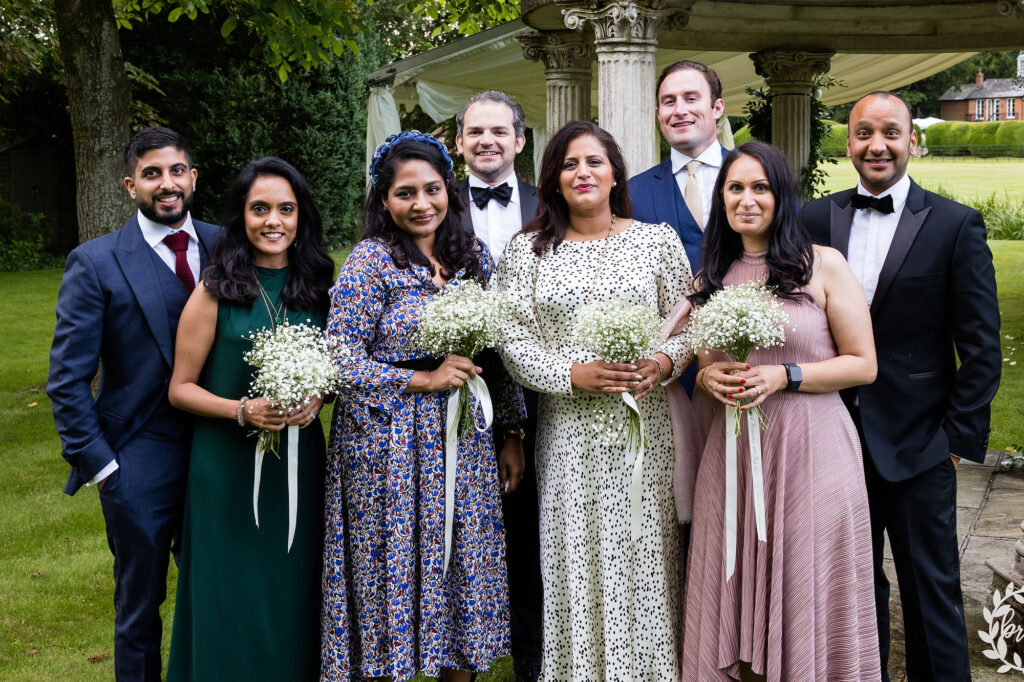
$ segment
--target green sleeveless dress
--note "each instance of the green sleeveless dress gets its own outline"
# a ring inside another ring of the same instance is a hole
[[[259,528],[255,524],[252,500],[256,438],[231,419],[197,418],[193,442],[184,515],[176,601],[167,681],[319,680],[322,539],[324,523],[325,440],[318,420],[300,431],[297,522],[293,546],[287,551],[288,499],[286,471],[287,429],[282,434],[279,459],[269,452],[264,458],[259,503]],[[200,378],[200,385],[220,397],[238,398],[249,393],[252,369],[242,358],[251,347],[248,334],[271,326],[267,307],[260,297],[250,305],[219,304],[215,339]],[[274,305],[279,305],[288,269],[257,269],[258,277]],[[321,314],[287,311],[288,322],[324,326]]]

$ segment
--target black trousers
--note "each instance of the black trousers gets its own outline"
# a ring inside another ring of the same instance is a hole
[[[886,481],[876,470],[864,445],[864,463],[871,519],[876,609],[883,679],[889,681],[887,667],[890,649],[889,582],[883,570],[884,532],[888,536],[897,575],[905,632],[907,678],[912,681],[970,681],[968,645],[960,580],[959,549],[956,534],[956,468],[949,458],[906,481]],[[859,411],[854,407],[851,412],[864,444]]]
[[[525,458],[524,475],[516,491],[503,496],[502,503],[506,537],[506,557],[509,587],[511,649],[514,660],[539,661],[542,651],[542,602],[543,592],[540,568],[539,511],[534,450],[537,401],[537,394],[524,390],[529,421],[525,426],[526,436],[523,443]],[[503,443],[499,433],[495,439],[496,453]]]

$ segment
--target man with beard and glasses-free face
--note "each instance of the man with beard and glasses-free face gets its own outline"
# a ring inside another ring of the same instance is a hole
[[[519,180],[514,172],[514,161],[525,145],[525,121],[521,107],[504,93],[491,90],[474,95],[456,117],[457,128],[456,145],[465,160],[470,176],[456,186],[466,210],[461,217],[463,225],[472,230],[487,246],[496,263],[507,243],[535,215],[538,204],[536,188]],[[498,455],[499,477],[502,483],[511,624],[511,643],[516,680],[532,682],[540,675],[542,587],[540,569],[539,523],[534,454],[537,394],[524,389],[528,418],[523,430],[514,429],[505,433],[495,432],[495,451]],[[500,360],[491,349],[478,356],[485,379],[499,375]]]
[[[167,396],[178,318],[200,275],[219,228],[192,219],[189,213],[197,176],[185,138],[170,129],[157,127],[138,132],[125,149],[125,186],[139,209],[121,228],[79,246],[68,256],[58,298],[47,391],[52,401],[56,427],[62,443],[63,456],[72,467],[64,491],[71,496],[84,486],[97,486],[106,525],[108,544],[114,556],[115,672],[116,680],[161,680],[161,620],[158,611],[165,597],[168,559],[180,531],[192,420],[170,406]],[[94,398],[90,385],[99,368],[102,376]]]
[[[889,651],[889,584],[883,569],[884,533],[888,535],[897,575],[905,628],[907,678],[911,680],[969,680],[968,645],[959,575],[959,552],[956,531],[956,469],[960,458],[983,462],[988,442],[991,402],[997,391],[1001,368],[998,307],[993,263],[982,216],[975,210],[920,188],[905,172],[918,142],[907,103],[890,92],[874,92],[858,100],[850,111],[847,153],[860,176],[859,186],[812,201],[803,208],[802,221],[816,242],[841,250],[862,285],[869,303],[878,361],[876,382],[841,392],[861,436],[872,528],[876,609],[884,680]],[[790,381],[799,383],[799,368],[795,366]]]

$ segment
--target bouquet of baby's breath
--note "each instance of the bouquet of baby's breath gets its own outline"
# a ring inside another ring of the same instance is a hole
[[[322,329],[306,324],[291,325],[287,320],[272,329],[265,329],[248,336],[254,347],[244,355],[244,360],[256,369],[251,385],[253,395],[262,396],[278,404],[280,410],[285,411],[305,406],[311,397],[322,397],[339,389],[342,385],[337,365],[350,359],[350,353],[344,345],[330,342]],[[280,441],[280,431],[260,430],[258,448],[277,454]]]
[[[785,339],[785,327],[789,318],[783,310],[781,301],[763,284],[751,282],[735,286],[726,286],[711,295],[707,302],[692,313],[690,322],[686,333],[694,349],[704,348],[706,352],[713,349],[725,352],[737,362],[746,363],[752,351],[784,345]],[[761,408],[755,408],[763,428],[766,423]]]
[[[655,311],[648,307],[619,300],[613,302],[589,304],[580,311],[574,327],[573,340],[586,350],[595,354],[605,363],[632,363],[641,358],[649,356],[659,343],[662,320]],[[640,415],[630,394],[622,393],[623,398],[629,407],[628,414],[627,448],[635,449],[637,445],[646,446]],[[599,408],[595,413],[596,421],[595,428],[607,445],[616,440],[624,425]]]
[[[486,289],[475,280],[465,280],[437,295],[423,307],[420,315],[416,339],[420,348],[433,357],[445,357],[451,353],[471,359],[485,348],[493,347],[500,339],[502,327],[507,318],[510,308],[507,296],[504,292]],[[470,387],[467,383],[460,388],[458,409],[450,428],[457,428],[460,436],[471,431],[474,422],[471,409]]]

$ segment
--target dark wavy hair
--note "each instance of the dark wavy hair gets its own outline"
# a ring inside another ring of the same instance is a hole
[[[485,276],[480,257],[482,249],[470,231],[463,228],[461,217],[464,207],[455,188],[455,180],[441,151],[429,143],[413,140],[396,143],[375,167],[375,182],[368,193],[364,214],[363,238],[377,239],[386,244],[397,268],[408,268],[413,263],[428,268],[432,275],[437,273],[428,256],[423,253],[410,236],[398,226],[384,205],[384,201],[402,164],[411,160],[423,160],[430,164],[443,179],[448,201],[446,215],[436,230],[433,255],[443,267],[442,275],[448,278],[464,267],[467,276],[483,280]]]
[[[533,251],[539,256],[550,246],[555,248],[564,241],[566,231],[570,224],[570,211],[564,197],[560,192],[560,176],[568,147],[572,141],[585,135],[591,135],[601,143],[609,160],[616,184],[611,190],[609,201],[612,213],[619,218],[630,218],[632,214],[628,190],[628,179],[626,165],[620,149],[611,134],[595,124],[587,121],[571,121],[554,134],[544,150],[537,192],[539,202],[537,216],[523,227],[523,232],[533,235]]]
[[[282,293],[282,301],[290,310],[308,310],[326,314],[329,307],[329,291],[334,281],[334,264],[322,244],[322,225],[320,212],[305,179],[291,164],[277,157],[264,157],[248,162],[241,170],[230,189],[224,209],[223,230],[212,248],[209,264],[203,273],[203,280],[208,291],[219,300],[234,303],[250,303],[258,296],[252,250],[245,228],[245,206],[250,189],[257,178],[270,176],[283,178],[289,183],[295,195],[298,207],[298,225],[295,237],[288,250],[289,271]]]
[[[703,268],[697,276],[697,290],[689,298],[694,305],[702,305],[717,291],[723,288],[723,280],[732,264],[743,252],[742,237],[729,226],[724,206],[723,189],[731,166],[740,158],[746,156],[757,160],[763,168],[775,201],[774,216],[768,232],[768,244],[766,258],[768,273],[767,286],[774,288],[777,297],[790,300],[810,300],[809,294],[797,290],[810,281],[813,265],[813,246],[799,219],[799,189],[783,154],[773,146],[759,141],[749,141],[732,150],[724,160],[715,185],[710,217],[705,233],[703,252]]]

